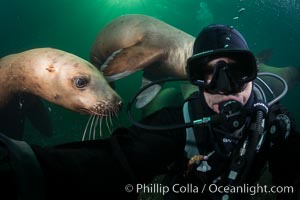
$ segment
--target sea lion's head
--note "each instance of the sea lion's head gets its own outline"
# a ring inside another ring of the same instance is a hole
[[[83,59],[75,55],[55,49],[47,48],[35,50],[34,54],[38,56],[31,56],[31,63],[36,63],[39,67],[33,76],[31,76],[36,85],[35,89],[38,90],[38,94],[51,102],[71,110],[82,113],[103,116],[110,116],[116,114],[120,108],[121,104],[121,98],[110,86],[100,71],[90,63]]]
[[[60,79],[62,85],[64,85],[66,90],[63,94],[57,95],[53,98],[63,98],[61,102],[63,106],[80,113],[93,114],[95,115],[106,116],[116,113],[119,109],[121,105],[121,99],[119,95],[112,89],[104,77],[98,69],[91,64],[83,60],[79,61],[80,60],[72,60],[68,66],[63,66],[68,70],[61,70]]]

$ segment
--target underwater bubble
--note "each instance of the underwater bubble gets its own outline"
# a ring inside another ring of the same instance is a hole
[[[240,13],[246,10],[244,9],[246,8],[241,8],[241,10],[240,8],[238,12]]]

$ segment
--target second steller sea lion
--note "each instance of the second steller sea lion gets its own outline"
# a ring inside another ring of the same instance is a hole
[[[90,53],[90,61],[102,71],[108,81],[111,82],[127,76],[139,70],[144,70],[143,77],[142,86],[150,82],[168,77],[172,77],[185,78],[185,70],[184,68],[187,57],[192,54],[192,46],[194,41],[194,37],[166,23],[152,17],[141,15],[133,14],[122,16],[112,21],[108,24],[100,31],[93,44]],[[150,101],[160,90],[162,86],[156,85],[147,90],[139,96],[138,107],[142,107]]]

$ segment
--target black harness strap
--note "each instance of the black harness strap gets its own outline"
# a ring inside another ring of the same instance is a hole
[[[188,111],[192,120],[199,119],[203,118],[203,111],[201,99],[200,95],[198,92],[194,92],[188,100],[189,102],[188,107]],[[203,147],[207,146],[208,137],[208,131],[207,131],[203,129],[207,129],[207,127],[199,126],[201,127],[193,127],[194,135],[196,140],[196,144],[198,148],[200,154],[206,154],[210,152],[203,152]]]

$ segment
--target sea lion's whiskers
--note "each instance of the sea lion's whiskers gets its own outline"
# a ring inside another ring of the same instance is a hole
[[[110,112],[108,118],[109,116],[109,119],[110,125],[113,126],[112,119],[112,114]]]
[[[99,130],[100,138],[103,137],[102,131],[103,132],[102,128],[102,124],[103,118],[105,118],[107,129],[109,133],[110,134],[111,134],[113,129],[112,128],[114,123],[112,118],[117,115],[121,105],[121,103],[117,104],[118,105],[111,104],[108,102],[102,101],[100,101],[92,107],[89,111],[94,115],[96,116],[96,119],[93,118],[90,126],[90,135],[89,139],[90,138],[96,139],[96,134],[98,123],[99,120],[100,128],[100,132]],[[92,129],[93,127],[93,130],[91,130]]]
[[[84,141],[86,134],[87,129],[89,124],[90,124],[90,121],[93,115],[90,115],[90,116],[86,125],[84,131],[82,138],[82,141]]]
[[[90,127],[89,134],[89,140],[91,140],[92,130],[94,122],[94,120],[96,115],[93,115]]]
[[[118,115],[117,116],[118,110],[113,110],[112,113],[112,117],[115,117],[111,119],[114,121],[118,120],[117,121],[117,124],[120,125]]]
[[[102,136],[102,123],[103,117],[101,116],[99,121],[100,127],[100,139]]]
[[[116,123],[118,127],[120,124],[119,118],[116,117],[118,113],[118,109],[112,109],[110,112],[109,116],[110,124],[111,127],[115,127],[115,125]]]
[[[106,119],[106,125],[108,129],[110,135],[112,132],[112,131],[108,123],[108,122],[107,118],[109,117],[104,118]]]
[[[108,126],[110,133],[111,134],[113,130],[112,127],[113,129],[112,117],[110,113],[108,117],[109,118],[109,122]]]
[[[100,116],[98,114],[96,117],[95,123],[93,129],[93,140],[97,139],[96,138],[96,130]]]

